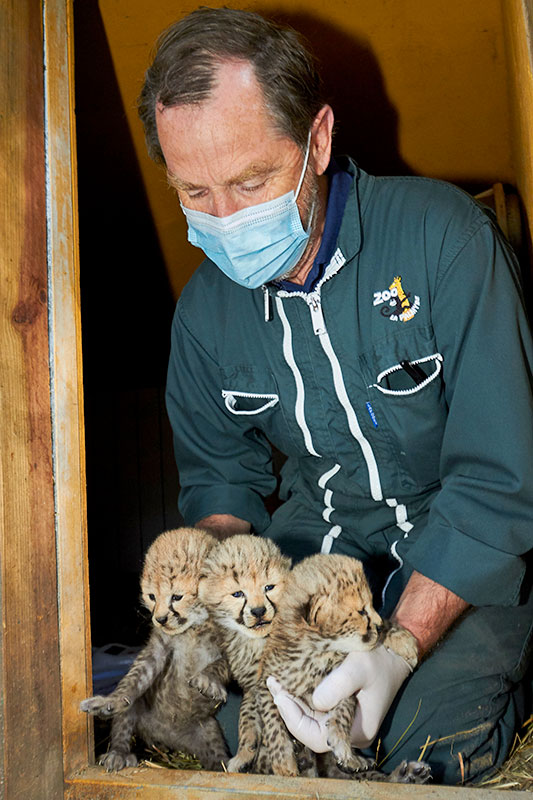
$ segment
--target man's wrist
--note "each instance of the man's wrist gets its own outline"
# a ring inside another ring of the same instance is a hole
[[[396,622],[411,633],[415,637],[418,647],[419,661],[427,655],[444,635],[449,628],[469,606],[464,600],[443,586],[415,571],[410,578],[391,617]]]

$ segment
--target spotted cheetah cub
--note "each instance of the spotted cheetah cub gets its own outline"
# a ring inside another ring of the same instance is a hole
[[[139,735],[148,745],[157,744],[194,754],[207,770],[221,770],[229,755],[223,735],[214,714],[218,705],[226,700],[227,694],[225,686],[229,680],[229,668],[220,648],[218,632],[198,596],[198,585],[206,556],[216,542],[212,536],[198,529],[183,528],[162,533],[148,549],[141,578],[142,602],[151,613],[153,628],[147,643],[113,693],[106,697],[94,696],[81,702],[81,710],[106,718],[112,717],[110,749],[99,761],[110,772],[137,765],[137,759],[130,747],[133,734]]]
[[[205,579],[200,582],[200,596],[220,628],[223,648],[233,676],[243,691],[239,720],[239,745],[237,753],[228,763],[228,771],[265,771],[257,764],[261,760],[260,749],[261,729],[256,700],[259,678],[259,662],[280,602],[283,598],[285,582],[290,569],[290,559],[282,555],[276,544],[269,539],[246,534],[233,536],[217,544],[211,551],[205,563]]]
[[[418,658],[416,640],[409,632],[392,623],[384,624],[372,604],[372,596],[360,561],[344,555],[318,555],[307,558],[294,567],[286,584],[283,601],[263,654],[261,669],[260,711],[264,727],[263,739],[268,750],[272,769],[275,774],[294,776],[299,774],[291,739],[264,681],[272,674],[287,691],[311,705],[313,691],[324,677],[343,661],[348,652],[370,650],[382,642],[404,658],[414,668]],[[353,695],[334,708],[328,721],[329,743],[337,765],[343,772],[352,774],[364,771],[362,777],[403,782],[424,782],[430,774],[427,765],[416,762],[402,764],[393,775],[387,776],[370,769],[374,762],[352,751],[350,736],[357,699]],[[323,768],[327,776],[335,777],[335,764],[332,772],[326,759]]]

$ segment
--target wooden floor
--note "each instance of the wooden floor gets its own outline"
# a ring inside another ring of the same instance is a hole
[[[480,788],[448,787],[431,785],[415,786],[373,782],[343,781],[328,779],[290,779],[271,776],[239,775],[191,771],[187,772],[143,767],[126,769],[117,774],[106,774],[100,767],[87,768],[66,782],[65,800],[349,800],[488,800],[510,800],[516,796],[533,797],[533,793],[495,790]]]

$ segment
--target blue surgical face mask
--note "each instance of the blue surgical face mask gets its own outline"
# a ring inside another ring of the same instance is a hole
[[[296,201],[303,182],[308,160],[310,145],[309,135],[303,167],[297,189],[275,199],[243,209],[222,218],[181,206],[188,222],[188,240],[203,251],[230,279],[247,288],[254,289],[288,272],[297,264],[303,253],[309,238],[309,231],[304,231]]]

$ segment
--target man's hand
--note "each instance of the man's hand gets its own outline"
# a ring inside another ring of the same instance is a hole
[[[293,736],[317,754],[331,750],[327,744],[327,729],[326,724],[329,714],[313,710],[304,702],[285,691],[280,684],[273,676],[269,676],[266,682],[278,710],[288,729]]]
[[[250,523],[242,519],[229,514],[214,514],[206,517],[195,523],[195,527],[205,530],[215,537],[220,541],[237,534],[246,534],[250,533],[251,527]]]
[[[332,671],[317,687],[313,695],[313,709],[284,691],[276,680],[269,676],[267,683],[280,713],[288,729],[296,738],[315,752],[327,752],[327,726],[328,712],[342,700],[356,693],[358,701],[352,729],[352,745],[363,749],[372,743],[399,688],[412,670],[405,660],[382,645],[369,651],[350,653],[341,665]]]
[[[352,744],[359,748],[366,748],[373,742],[386,715],[399,689],[412,670],[404,659],[382,645],[364,652],[355,652],[348,654],[342,664],[331,672],[319,685],[313,694],[313,706],[320,711],[327,711],[334,707],[343,699],[357,693],[357,705],[352,730]]]

